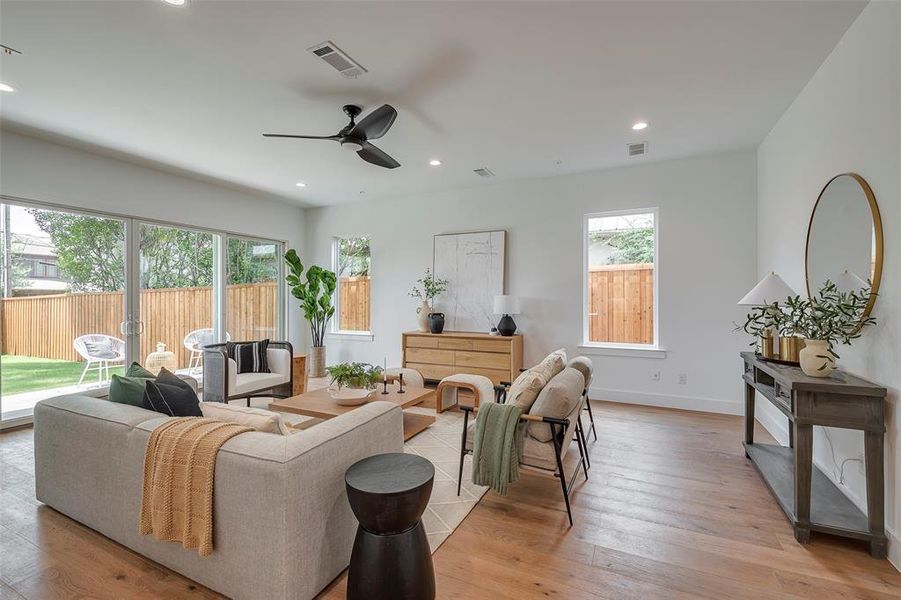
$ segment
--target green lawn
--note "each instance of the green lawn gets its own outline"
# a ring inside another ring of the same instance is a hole
[[[2,355],[0,359],[0,393],[7,395],[31,391],[68,386],[77,384],[85,363],[22,356]],[[85,384],[96,384],[98,375],[96,370],[91,370],[85,377]],[[125,367],[119,366],[110,369],[110,373],[122,375]]]

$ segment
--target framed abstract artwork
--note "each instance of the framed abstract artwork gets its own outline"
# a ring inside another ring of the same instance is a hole
[[[491,231],[445,234],[434,235],[433,268],[434,277],[448,280],[448,290],[436,299],[435,312],[444,312],[447,329],[453,331],[477,331],[486,332],[497,322],[497,316],[493,314],[493,297],[504,293],[506,231],[502,230]]]

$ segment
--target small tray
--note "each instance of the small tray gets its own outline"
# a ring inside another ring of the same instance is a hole
[[[796,361],[790,361],[784,360],[777,358],[767,358],[757,352],[756,357],[764,361],[793,366],[800,366],[800,363]]]

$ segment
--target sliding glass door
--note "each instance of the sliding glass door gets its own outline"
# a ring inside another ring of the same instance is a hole
[[[214,283],[215,246],[219,236],[208,232],[170,226],[142,223],[137,228],[139,235],[139,295],[137,301],[140,316],[134,332],[138,339],[136,360],[155,373],[162,367],[181,374],[191,374],[199,379],[202,375],[202,347],[219,340],[214,327],[214,316],[218,293]]]
[[[0,288],[0,420],[8,422],[30,417],[34,406],[40,399],[69,393],[92,393],[107,385],[112,374],[121,373],[128,356],[124,337],[126,274],[125,220],[4,203],[0,205],[0,263],[3,267]]]
[[[237,340],[280,339],[282,317],[280,308],[282,304],[280,296],[281,285],[282,249],[279,243],[229,236],[227,247],[227,274],[226,323],[228,335]]]
[[[284,243],[172,224],[5,201],[0,204],[0,424],[5,425],[30,418],[35,403],[42,399],[69,393],[104,394],[112,375],[122,372],[133,360],[156,372],[162,366],[182,375],[191,375],[202,383],[204,345],[225,340],[283,339],[286,327],[283,270]]]

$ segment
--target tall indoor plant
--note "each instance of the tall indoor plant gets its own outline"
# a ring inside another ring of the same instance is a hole
[[[306,280],[302,280],[305,268],[294,248],[285,252],[285,259],[290,272],[286,277],[292,296],[299,300],[306,319],[310,324],[313,345],[310,355],[310,377],[325,377],[325,347],[324,342],[329,322],[334,314],[333,297],[336,288],[337,278],[334,272],[315,265],[311,266],[306,272]]]

